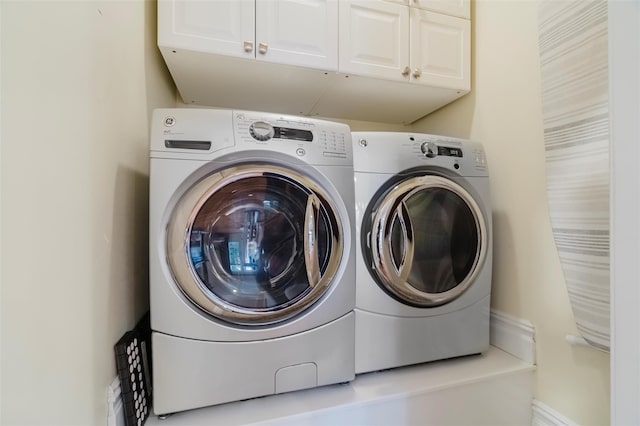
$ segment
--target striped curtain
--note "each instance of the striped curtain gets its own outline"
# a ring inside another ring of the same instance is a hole
[[[609,319],[609,139],[607,1],[578,0],[574,1],[551,0],[541,2],[539,8],[539,44],[541,67],[543,112],[547,178],[547,190],[553,233],[578,330],[590,345],[609,351],[610,340]]]

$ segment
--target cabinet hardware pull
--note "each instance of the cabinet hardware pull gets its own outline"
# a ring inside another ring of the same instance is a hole
[[[422,73],[422,71],[418,68],[416,68],[413,73],[413,77],[416,78],[420,78]]]
[[[253,42],[249,41],[246,41],[243,43],[244,51],[248,53],[253,51]]]
[[[406,66],[403,71],[402,74],[404,76],[408,76],[410,74],[411,70],[409,66]]]
[[[266,54],[268,49],[268,44],[264,43],[259,43],[259,48],[258,50],[260,54]]]

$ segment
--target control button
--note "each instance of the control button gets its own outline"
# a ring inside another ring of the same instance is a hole
[[[369,144],[368,143],[366,139],[360,139],[359,141],[359,145],[363,147],[365,147]]]
[[[432,158],[436,156],[438,152],[438,148],[436,144],[432,142],[426,142],[421,145],[421,150],[423,154],[427,157]]]
[[[461,167],[460,166],[458,163],[455,163],[453,167],[457,170]]]
[[[299,156],[303,156],[307,154],[306,153],[305,149],[301,148],[299,148],[296,150],[296,154]]]
[[[270,139],[274,136],[275,132],[273,128],[269,123],[262,121],[258,121],[251,124],[249,128],[249,132],[251,136],[255,139],[259,141],[266,141]]]
[[[165,126],[169,127],[174,125],[175,123],[175,118],[173,117],[169,116],[165,118],[164,121]]]

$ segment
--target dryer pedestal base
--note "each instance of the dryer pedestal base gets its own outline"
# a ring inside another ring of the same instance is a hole
[[[349,381],[354,379],[354,314],[350,313],[337,320],[309,331],[281,338],[248,342],[212,342],[180,338],[156,332],[152,333],[153,367],[153,409],[157,415],[278,393]]]
[[[490,311],[490,296],[486,296],[478,302],[460,310],[440,315],[414,318],[383,315],[355,309],[356,318],[356,374],[443,359],[484,352],[489,349]]]

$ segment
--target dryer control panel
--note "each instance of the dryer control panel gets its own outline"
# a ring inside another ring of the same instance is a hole
[[[451,140],[426,139],[427,140],[416,140],[420,145],[420,151],[427,157],[432,158],[439,156],[457,157],[462,158],[463,156],[463,149],[459,146],[450,146],[453,144],[459,145],[459,142]],[[446,145],[442,145],[443,142]]]
[[[436,167],[449,170],[462,176],[488,176],[488,171],[484,152],[482,144],[468,140],[439,135],[399,132],[352,132],[354,154],[354,170],[363,172],[386,173],[395,173],[399,170],[408,169],[415,167]]]

